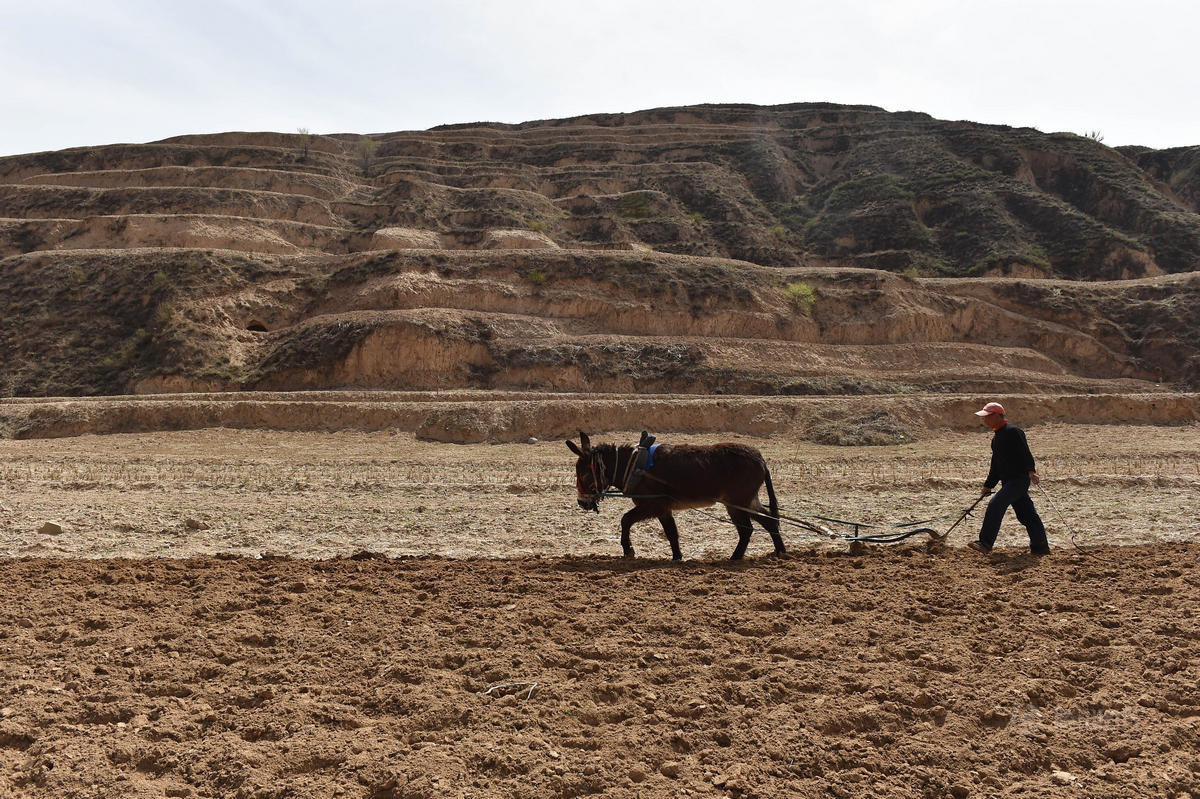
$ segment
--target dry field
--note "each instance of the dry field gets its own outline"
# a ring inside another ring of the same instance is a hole
[[[620,500],[606,500],[598,517],[575,508],[571,455],[561,441],[473,446],[421,443],[408,434],[199,431],[0,442],[0,722],[0,796],[89,797],[678,797],[1200,796],[1200,544],[1200,426],[1043,425],[1027,428],[1048,495],[1035,494],[1057,552],[1041,561],[1023,554],[1023,532],[1009,519],[991,559],[963,549],[978,520],[956,531],[946,549],[913,542],[859,553],[785,528],[789,556],[768,557],[769,542],[756,536],[746,563],[729,564],[733,530],[693,511],[680,515],[683,564],[671,564],[656,528],[635,528],[636,561],[616,558]],[[988,433],[934,434],[898,447],[846,448],[742,437],[765,451],[783,509],[885,523],[953,514],[973,501],[986,468]],[[1088,552],[1072,548],[1060,511]],[[50,520],[63,532],[38,532]]]
[[[9,556],[129,557],[231,554],[329,558],[365,551],[391,556],[494,557],[620,555],[616,532],[626,502],[606,499],[599,516],[580,512],[574,502],[574,457],[560,440],[500,445],[450,445],[416,441],[411,434],[278,432],[214,429],[208,430],[0,442],[0,553]],[[1048,497],[1034,490],[1054,546],[1069,546],[1068,524],[1085,544],[1126,544],[1200,540],[1200,425],[1148,426],[1042,424],[1027,429]],[[783,512],[816,514],[881,524],[948,516],[971,504],[987,471],[989,431],[980,432],[927,434],[914,444],[878,447],[835,447],[782,439],[726,436],[759,447],[767,458]],[[713,559],[729,555],[736,537],[728,523],[687,511],[679,519],[684,558]],[[634,542],[642,556],[665,557],[670,553],[656,526],[635,527]],[[1010,518],[1002,530],[999,545],[1020,546],[1024,533]],[[793,548],[823,543],[803,530],[783,528]],[[594,441],[637,442],[636,432],[595,436]],[[769,553],[770,541],[755,535],[749,554]],[[704,442],[713,436],[660,435],[660,440]],[[38,532],[45,521],[60,522],[64,532],[52,536]],[[951,544],[965,544],[966,523],[956,531]]]

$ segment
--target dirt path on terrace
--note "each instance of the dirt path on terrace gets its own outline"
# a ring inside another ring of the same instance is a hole
[[[597,558],[282,560],[264,559],[0,560],[0,795],[51,797],[561,797],[1006,796],[1175,797],[1200,795],[1200,570],[1197,545],[1171,544],[1036,559],[1015,554],[986,559],[959,548],[931,555],[918,546],[873,551],[860,557],[825,552],[756,559],[740,564]]]

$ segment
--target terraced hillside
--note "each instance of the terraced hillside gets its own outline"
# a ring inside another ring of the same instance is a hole
[[[1113,150],[1084,137],[932,119],[866,107],[796,106],[704,106],[511,125],[483,124],[363,137],[233,133],[0,158],[0,396],[42,396],[194,391],[333,389],[465,389],[607,393],[791,395],[1015,392],[1074,394],[1193,389],[1200,383],[1200,215],[1196,151]]]

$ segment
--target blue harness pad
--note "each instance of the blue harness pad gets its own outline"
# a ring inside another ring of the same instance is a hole
[[[646,459],[645,469],[648,470],[653,467],[654,461],[654,455],[656,450],[661,444],[656,443],[649,446],[647,461]]]

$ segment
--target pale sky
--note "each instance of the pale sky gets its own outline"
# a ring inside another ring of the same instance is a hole
[[[1200,144],[1200,69],[1194,56],[1200,5],[1193,0],[672,0],[175,0],[0,0],[0,155],[123,142],[145,142],[182,134],[242,131],[380,133],[478,121],[514,122],[702,103],[836,102],[924,112],[937,118],[1100,134],[1107,145],[1139,144],[1159,148]]]

